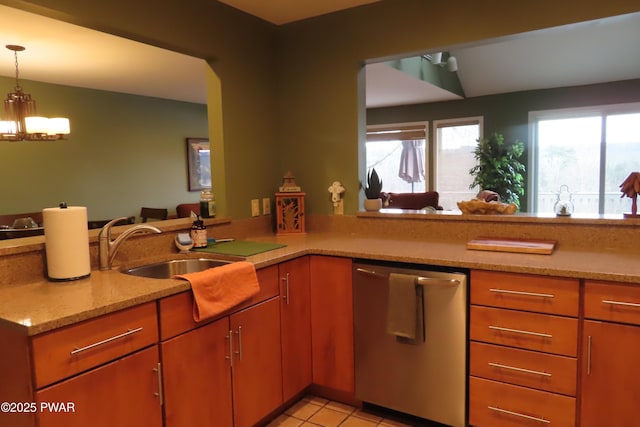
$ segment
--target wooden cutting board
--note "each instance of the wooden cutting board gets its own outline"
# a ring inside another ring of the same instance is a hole
[[[552,240],[523,239],[505,238],[482,237],[471,240],[467,243],[467,249],[490,251],[508,252],[538,254],[545,254],[549,255],[553,253],[557,242]]]

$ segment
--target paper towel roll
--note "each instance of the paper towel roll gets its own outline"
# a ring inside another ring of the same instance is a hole
[[[59,208],[43,208],[43,219],[48,276],[51,281],[66,281],[84,278],[90,275],[90,259],[88,230],[87,211],[86,207],[74,206],[67,207],[63,204]]]

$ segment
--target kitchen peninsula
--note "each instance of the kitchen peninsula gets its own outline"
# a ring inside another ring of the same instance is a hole
[[[308,233],[303,236],[275,236],[267,219],[230,221],[222,219],[209,220],[210,230],[218,236],[232,236],[240,239],[284,243],[285,247],[249,257],[265,282],[265,303],[276,297],[282,302],[285,294],[278,287],[279,270],[285,269],[289,262],[311,262],[309,308],[323,298],[322,310],[350,310],[350,267],[352,259],[378,260],[404,264],[452,267],[471,271],[470,290],[474,289],[474,271],[499,273],[511,278],[523,277],[558,278],[573,280],[576,284],[576,293],[591,289],[613,289],[620,298],[636,301],[640,283],[640,271],[637,267],[639,223],[635,220],[593,219],[538,219],[511,217],[426,216],[419,213],[407,213],[402,216],[382,212],[340,217],[312,216],[308,218]],[[41,376],[30,374],[28,343],[33,340],[133,310],[146,319],[154,318],[157,309],[162,320],[162,300],[189,293],[189,285],[180,280],[157,280],[128,276],[117,271],[97,271],[96,238],[92,239],[92,277],[76,282],[50,283],[43,274],[43,244],[40,237],[26,238],[16,244],[0,246],[0,260],[3,284],[0,288],[0,335],[4,350],[0,367],[5,380],[0,387],[0,400],[33,399],[34,390],[41,390],[37,382]],[[170,220],[160,225],[163,235],[137,236],[124,245],[115,262],[118,268],[178,256],[172,242],[176,233],[189,227],[187,220]],[[494,236],[555,239],[559,243],[552,255],[506,253],[467,250],[467,240],[488,235]],[[353,388],[348,384],[336,384],[334,379],[322,378],[323,349],[313,348],[313,387],[335,398],[353,399]],[[310,335],[343,337],[335,351],[342,359],[330,363],[344,363],[341,369],[348,373],[352,366],[352,351],[349,347],[351,328],[348,316],[333,326],[334,335],[315,330],[320,322],[312,323]],[[289,401],[282,398],[259,417],[268,417]],[[329,306],[325,305],[332,295],[330,291],[347,293],[348,298],[335,299]],[[322,280],[313,277],[313,271],[333,272],[331,278]],[[159,337],[151,335],[140,348],[149,348]],[[576,412],[574,425],[590,426]],[[574,357],[584,360],[587,349],[579,349]],[[576,322],[598,323],[590,319],[576,318]],[[625,318],[624,323],[638,323],[635,319]],[[620,327],[614,317],[612,327]],[[321,262],[321,270],[312,267]],[[581,341],[575,336],[575,346]]]

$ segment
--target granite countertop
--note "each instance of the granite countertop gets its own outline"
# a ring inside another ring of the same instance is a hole
[[[262,236],[246,240],[285,243],[285,247],[247,257],[258,269],[306,254],[315,254],[454,267],[547,275],[622,282],[640,284],[640,270],[637,266],[637,255],[620,252],[604,252],[558,247],[552,255],[526,254],[467,250],[464,242],[454,242],[345,236],[337,233],[319,233],[297,236]],[[175,279],[158,280],[126,275],[115,269],[110,271],[93,270],[89,278],[72,282],[49,282],[46,278],[32,283],[0,287],[0,326],[21,329],[25,334],[34,335],[101,315],[191,289],[187,281]],[[159,259],[142,259],[125,267],[144,264]],[[216,255],[197,253],[198,257],[216,258]],[[166,254],[165,259],[177,258],[178,254]]]

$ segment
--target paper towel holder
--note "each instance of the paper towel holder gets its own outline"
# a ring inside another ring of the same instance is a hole
[[[86,207],[76,206],[70,207],[63,201],[56,208],[43,208],[43,223],[45,242],[46,275],[51,282],[59,282],[74,281],[89,277],[91,273],[89,243],[87,228],[87,220]]]

